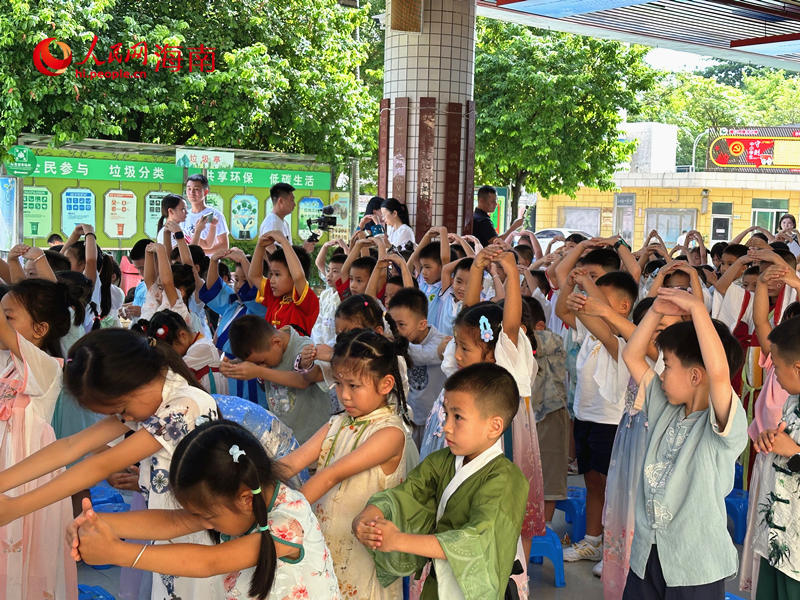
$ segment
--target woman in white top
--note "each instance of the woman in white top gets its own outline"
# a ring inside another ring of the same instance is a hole
[[[408,242],[415,243],[415,237],[413,229],[409,225],[409,217],[407,207],[395,198],[389,198],[382,203],[381,210],[383,219],[386,224],[386,236],[391,246],[401,248],[405,246]]]

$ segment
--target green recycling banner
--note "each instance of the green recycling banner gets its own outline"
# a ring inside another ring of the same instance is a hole
[[[110,181],[160,183],[183,183],[183,168],[174,164],[133,161],[37,156],[35,168],[29,177],[80,179]],[[279,182],[287,183],[299,189],[318,190],[328,190],[330,186],[330,171],[301,171],[246,168],[213,169],[206,172],[210,185],[245,187],[249,186],[267,188]],[[200,173],[199,169],[189,168],[189,174]]]

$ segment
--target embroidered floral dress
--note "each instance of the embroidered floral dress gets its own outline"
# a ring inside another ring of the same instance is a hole
[[[270,534],[276,542],[299,548],[301,554],[295,559],[284,557],[278,559],[274,581],[267,600],[337,600],[341,598],[332,560],[319,524],[308,502],[300,492],[278,483],[268,506]],[[231,573],[224,577],[224,600],[250,600],[249,589],[255,566],[241,571]],[[226,541],[232,538],[221,536]]]
[[[753,553],[766,559],[772,567],[796,581],[800,581],[800,520],[797,515],[800,510],[800,474],[791,472],[787,467],[788,458],[769,452],[761,464],[760,487],[757,505],[758,517],[753,532],[749,532],[752,537]],[[784,406],[783,419],[786,423],[785,432],[796,443],[800,443],[800,408],[797,395],[791,395]]]
[[[400,580],[384,589],[377,579],[374,563],[370,555],[351,532],[352,520],[363,510],[372,494],[398,485],[418,462],[418,454],[409,433],[402,420],[390,407],[381,407],[371,413],[354,419],[345,414],[339,414],[331,417],[329,431],[323,443],[317,469],[322,469],[356,449],[372,435],[383,428],[395,427],[403,431],[406,441],[403,455],[397,468],[392,474],[386,475],[380,465],[355,475],[341,482],[314,504],[314,509],[331,552],[342,596],[346,599],[397,600],[402,599],[402,586]]]
[[[75,564],[68,555],[63,542],[63,532],[72,519],[72,507],[69,499],[65,499],[0,527],[0,597],[4,600],[74,600],[77,596],[77,580]],[[59,360],[48,355],[19,334],[17,338],[22,356],[21,361],[8,350],[0,350],[0,471],[8,468],[56,440],[50,423],[61,386],[61,365]],[[63,472],[59,470],[7,492],[8,496],[17,496],[31,491]]]
[[[152,416],[140,422],[125,422],[133,430],[145,429],[163,446],[158,452],[140,462],[139,485],[146,500],[148,509],[163,509],[172,510],[180,508],[168,486],[168,475],[172,456],[179,442],[200,423],[218,418],[217,406],[213,398],[202,390],[189,385],[182,376],[168,370],[162,392],[162,403]],[[162,575],[153,573],[152,600],[215,600],[222,597],[222,576],[200,579]],[[212,541],[204,531],[170,541],[175,542],[195,543],[208,545]]]

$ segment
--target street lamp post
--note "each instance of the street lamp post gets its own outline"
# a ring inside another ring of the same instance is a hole
[[[692,162],[690,168],[691,173],[696,171],[695,163],[696,155],[696,151],[698,143],[701,138],[709,133],[710,129],[707,128],[702,132],[698,135],[696,137],[693,144],[692,157]]]

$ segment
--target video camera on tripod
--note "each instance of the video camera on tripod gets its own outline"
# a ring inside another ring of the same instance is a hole
[[[311,219],[307,219],[307,225],[309,230],[312,230],[312,232],[307,241],[316,243],[320,238],[320,233],[313,231],[313,229],[317,229],[323,232],[326,232],[337,225],[337,217],[332,216],[335,210],[334,206],[326,206],[322,208],[322,216]]]

